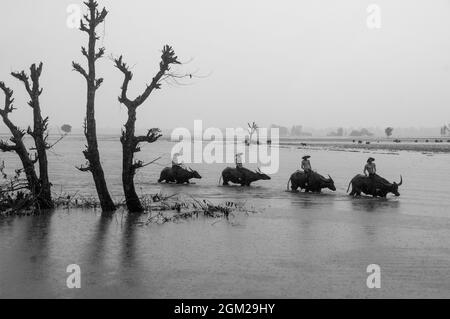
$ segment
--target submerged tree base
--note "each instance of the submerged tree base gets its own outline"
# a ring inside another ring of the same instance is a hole
[[[145,195],[140,198],[143,208],[142,216],[149,216],[145,220],[137,223],[141,225],[158,224],[164,224],[170,222],[178,222],[183,220],[201,217],[230,220],[240,214],[248,215],[259,212],[252,208],[248,208],[242,203],[227,201],[217,204],[205,199],[200,199],[187,195],[180,194],[166,195],[159,193],[157,194]],[[101,206],[99,200],[95,197],[85,196],[78,194],[61,194],[54,197],[54,205],[55,209],[66,210],[76,209],[101,210]],[[27,216],[37,215],[46,212],[33,205],[33,201],[22,199],[15,207],[0,211],[0,215],[12,216],[10,215]],[[128,211],[124,200],[116,203],[117,207],[130,214],[139,214],[128,212]]]

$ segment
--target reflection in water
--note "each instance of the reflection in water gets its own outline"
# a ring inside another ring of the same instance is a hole
[[[139,214],[126,214],[122,232],[121,250],[120,254],[121,266],[125,271],[129,267],[135,265],[136,259],[136,237],[137,223],[141,217]]]
[[[53,254],[52,248],[54,244],[54,226],[52,222],[53,212],[47,212],[40,215],[31,217],[4,217],[0,216],[0,298],[25,296],[29,293],[32,294],[37,291],[45,291],[45,286],[52,282],[48,279],[53,275],[51,271]],[[40,282],[40,287],[28,284],[31,282]]]
[[[288,191],[287,193],[291,195],[289,197],[291,205],[295,207],[300,207],[306,210],[311,209],[326,209],[324,210],[332,209],[335,203],[336,195],[331,193],[312,193],[296,192],[292,192]]]
[[[92,239],[88,247],[88,259],[92,265],[100,265],[104,262],[107,251],[108,232],[114,217],[110,212],[105,214],[101,214],[100,218],[98,219],[96,227],[93,233]]]
[[[0,218],[0,296],[57,297],[71,297],[65,286],[67,264],[79,263],[82,268],[84,286],[78,293],[80,297],[170,297],[175,298],[198,297],[276,297],[298,298],[305,297],[363,297],[380,296],[449,297],[449,279],[442,265],[450,264],[450,219],[448,214],[449,198],[443,190],[450,189],[450,180],[439,177],[449,173],[448,155],[438,156],[422,161],[422,154],[408,154],[407,159],[416,159],[409,167],[401,154],[395,157],[377,153],[377,161],[383,164],[383,173],[392,180],[401,171],[406,178],[401,190],[402,197],[385,199],[353,198],[345,194],[349,179],[365,160],[367,154],[310,150],[320,171],[331,169],[338,189],[335,193],[325,189],[322,194],[293,193],[285,191],[287,178],[297,167],[302,150],[281,149],[280,171],[269,181],[261,181],[250,187],[223,187],[218,185],[219,173],[226,165],[218,164],[192,166],[204,176],[196,185],[182,186],[155,183],[160,171],[158,166],[150,166],[137,177],[137,185],[145,195],[161,192],[167,195],[178,194],[208,199],[216,203],[232,200],[262,212],[238,219],[242,227],[202,220],[185,221],[177,224],[138,226],[138,221],[146,216],[116,212],[113,216],[99,215],[91,211],[75,210],[24,218]],[[80,159],[83,142],[81,137],[79,147],[64,140],[58,146],[66,161],[52,158],[52,179],[56,185],[64,185],[64,191],[95,193],[92,181],[72,168]],[[115,140],[102,141],[106,171],[113,195],[122,196],[120,169],[120,144]],[[385,289],[370,292],[361,278],[368,263],[380,262],[389,267],[390,280],[383,283]],[[170,154],[171,143],[161,142],[143,150],[141,156],[152,159],[155,154]],[[411,265],[406,273],[404,265]]]
[[[394,212],[400,208],[400,201],[396,199],[386,198],[379,198],[361,197],[359,198],[352,198],[350,202],[351,202],[352,207],[355,211],[370,212]]]
[[[121,238],[119,250],[120,249],[118,258],[119,262],[118,269],[118,277],[120,281],[130,289],[137,291],[141,281],[138,274],[140,273],[140,262],[142,257],[137,254],[139,244],[137,241],[137,233],[139,229],[137,222],[142,218],[139,214],[133,213],[135,214],[126,214],[124,222],[122,226]],[[154,243],[147,243],[151,246]]]
[[[48,269],[50,250],[49,246],[50,246],[52,227],[51,229],[52,218],[54,213],[53,211],[49,211],[27,220],[23,232],[23,242],[20,246],[25,247],[31,251],[32,255],[29,257],[32,264],[36,264],[36,267],[30,267],[32,277],[40,278],[45,277],[45,273]]]

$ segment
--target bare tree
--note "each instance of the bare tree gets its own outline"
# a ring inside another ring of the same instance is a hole
[[[135,136],[135,132],[136,112],[138,107],[143,104],[154,90],[161,88],[161,81],[171,76],[178,77],[182,77],[168,73],[172,64],[180,64],[174,51],[169,45],[163,47],[159,70],[143,93],[133,100],[128,98],[127,93],[129,83],[132,79],[133,75],[126,63],[124,63],[121,56],[115,60],[115,65],[124,75],[124,80],[121,89],[121,94],[118,99],[120,103],[125,105],[128,110],[128,118],[126,123],[122,132],[121,140],[123,152],[123,164],[122,179],[127,207],[130,212],[141,212],[143,209],[135,190],[134,181],[136,170],[146,165],[141,161],[134,161],[134,154],[140,151],[139,144],[143,142],[152,143],[156,141],[161,136],[159,128],[151,128],[145,136]]]
[[[11,73],[12,76],[23,82],[26,90],[30,98],[29,105],[33,110],[33,128],[28,127],[27,132],[34,140],[37,153],[37,158],[39,162],[39,173],[40,193],[40,197],[42,200],[41,207],[48,209],[54,207],[51,194],[51,184],[49,180],[48,169],[47,149],[51,147],[47,142],[48,134],[47,130],[48,126],[48,117],[44,118],[42,116],[39,98],[42,93],[42,88],[40,88],[39,81],[42,71],[43,66],[42,61],[37,67],[34,63],[30,68],[31,84],[28,76],[24,71]]]
[[[12,122],[9,118],[9,114],[15,109],[13,106],[14,99],[13,98],[13,91],[2,82],[0,82],[0,89],[5,93],[5,102],[3,107],[0,111],[0,115],[4,123],[8,128],[13,136],[10,139],[10,143],[4,141],[0,141],[0,150],[4,152],[15,152],[19,157],[22,163],[23,169],[25,173],[27,181],[27,186],[30,191],[37,199],[39,205],[45,206],[45,202],[40,195],[40,184],[34,166],[38,158],[32,159],[24,143],[23,138],[25,134],[25,131],[20,129],[15,125]]]
[[[257,144],[259,144],[258,125],[257,126],[256,122],[251,123],[253,124],[248,123],[249,140],[249,144],[251,144],[253,134],[256,133],[257,135]]]
[[[450,124],[447,126],[445,123],[441,128],[441,135],[443,136],[447,135],[447,132],[450,132]]]
[[[392,127],[388,127],[385,129],[385,133],[387,137],[390,137],[392,134],[394,130],[394,128]]]
[[[96,33],[96,29],[105,19],[108,13],[104,7],[101,12],[97,9],[98,3],[93,0],[89,0],[84,4],[89,8],[89,13],[84,16],[84,21],[82,20],[80,26],[80,30],[87,33],[89,37],[88,48],[82,47],[81,53],[87,58],[88,64],[88,72],[79,64],[74,62],[72,63],[74,70],[80,73],[85,79],[87,83],[87,93],[86,116],[84,126],[84,132],[87,142],[87,148],[83,152],[87,162],[86,167],[78,167],[82,171],[89,171],[92,173],[101,207],[104,212],[115,211],[115,205],[109,193],[105,179],[104,172],[101,164],[97,138],[95,114],[95,97],[96,93],[103,81],[103,78],[96,78],[96,69],[95,64],[97,60],[103,56],[105,52],[105,48],[100,48],[96,51],[96,42],[99,38]]]

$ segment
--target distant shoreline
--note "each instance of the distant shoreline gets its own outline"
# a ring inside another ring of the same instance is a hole
[[[349,151],[353,150],[357,151],[364,150],[383,150],[391,152],[404,151],[408,151],[428,153],[450,153],[450,135],[443,137],[404,137],[398,138],[398,142],[395,142],[396,138],[358,137],[281,137],[279,141],[278,145],[283,147],[314,148],[338,150]],[[98,134],[99,141],[105,140],[116,139],[119,143],[120,135],[114,134]],[[69,134],[64,140],[77,139],[85,139],[84,135],[80,134]],[[176,143],[180,141],[171,140],[170,136],[164,136],[159,139],[168,142]],[[8,140],[10,136],[7,134],[0,134],[0,139]],[[50,140],[57,139],[60,135],[54,134],[50,134]],[[201,140],[206,143],[213,140]],[[251,145],[256,145],[254,140]],[[277,143],[272,144],[277,146]]]
[[[368,141],[367,145],[365,140],[360,143],[359,144],[357,139],[354,143],[352,140],[332,141],[324,139],[320,141],[316,140],[308,140],[306,139],[302,141],[297,141],[281,140],[279,144],[281,146],[288,146],[300,148],[330,148],[334,150],[383,150],[392,152],[401,151],[410,151],[428,153],[450,153],[450,143],[446,139],[441,142],[437,142],[429,140],[429,142],[417,141],[408,141],[396,143],[389,141]]]

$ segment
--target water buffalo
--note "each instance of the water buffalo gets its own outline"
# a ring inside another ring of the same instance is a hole
[[[228,167],[222,171],[223,186],[228,186],[230,182],[237,184],[241,184],[241,186],[250,186],[251,183],[260,180],[270,180],[271,178],[267,175],[263,173],[258,169],[258,170],[254,172],[248,169],[244,168],[239,169]]]
[[[322,189],[327,188],[333,191],[337,191],[333,180],[330,175],[328,179],[313,171],[311,174],[310,180],[308,185],[306,185],[306,174],[301,171],[297,171],[292,174],[289,180],[287,186],[289,190],[289,182],[291,185],[291,190],[296,191],[300,187],[301,189],[305,189],[305,192],[316,192],[320,193]]]
[[[158,183],[160,183],[164,181],[167,183],[171,183],[169,182],[180,184],[188,183],[189,185],[189,180],[194,178],[198,179],[202,178],[198,172],[189,168],[190,169],[185,169],[180,167],[176,168],[177,167],[165,167],[161,172],[160,177],[158,181]]]
[[[374,197],[386,197],[388,193],[392,193],[396,196],[400,196],[398,189],[402,184],[402,176],[400,176],[400,182],[398,183],[395,182],[391,183],[382,177],[377,175],[373,178],[360,174],[358,174],[351,180],[348,187],[347,192],[349,191],[351,184],[352,189],[349,195],[354,196],[359,196],[363,193],[370,195]]]

